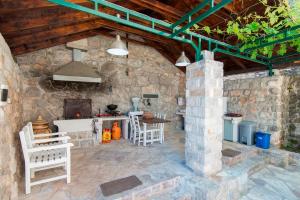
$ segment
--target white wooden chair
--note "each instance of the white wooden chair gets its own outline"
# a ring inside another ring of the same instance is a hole
[[[158,131],[154,133],[154,141],[158,141],[159,139],[160,143],[163,143],[164,141],[164,123],[155,123],[157,124],[153,124],[153,127],[156,129],[158,129]],[[165,121],[166,117],[166,114],[160,113],[156,113],[154,114],[155,118],[162,119],[164,119]],[[157,135],[158,133],[159,135],[159,136]]]
[[[136,141],[136,138],[134,130],[134,125],[133,116],[139,116],[143,115],[143,111],[137,111],[135,112],[130,112],[128,113],[129,117],[130,127],[130,140],[133,141],[134,145]]]
[[[147,129],[147,127],[145,123],[143,127],[144,128],[141,128],[138,116],[134,116],[134,114],[131,118],[133,125],[134,134],[133,135],[133,139],[134,145],[137,140],[138,146],[139,146],[142,142],[145,147],[147,143],[151,143],[152,144],[155,140],[156,142],[156,138],[154,138],[154,133],[159,131],[159,129]]]
[[[31,192],[31,186],[32,186],[52,181],[63,179],[67,179],[67,183],[71,183],[71,158],[70,149],[73,144],[67,142],[66,138],[60,138],[62,137],[45,139],[35,140],[33,144],[30,133],[30,126],[25,126],[19,133],[20,138],[22,147],[25,164],[25,193],[28,194]],[[64,167],[66,174],[58,176],[40,180],[32,182],[31,178],[35,171],[39,171],[48,169],[57,167]],[[51,142],[55,142],[55,138],[58,143],[49,145],[41,146],[36,146],[39,144]]]
[[[161,125],[160,123],[161,134],[162,142],[164,142],[164,128],[165,124],[163,122]],[[160,118],[166,120],[166,114],[160,114]]]

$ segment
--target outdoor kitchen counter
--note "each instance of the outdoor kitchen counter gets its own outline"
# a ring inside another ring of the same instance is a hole
[[[57,120],[53,121],[54,125],[58,126],[59,131],[68,132],[66,133],[79,132],[90,131],[94,131],[94,127],[96,127],[97,132],[96,137],[95,139],[100,142],[102,141],[102,137],[100,137],[102,134],[102,129],[103,121],[122,121],[122,136],[124,139],[128,139],[128,129],[129,117],[124,115],[125,116],[116,116],[102,117],[98,117],[83,119],[77,119],[61,120]]]

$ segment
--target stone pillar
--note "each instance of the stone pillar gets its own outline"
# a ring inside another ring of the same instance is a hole
[[[204,176],[209,176],[216,173],[222,169],[222,156],[221,152],[222,148],[223,130],[223,63],[214,61],[214,54],[208,51],[203,51],[203,60],[189,65],[186,69],[186,110],[185,125],[186,137],[185,152],[186,164],[197,174]]]

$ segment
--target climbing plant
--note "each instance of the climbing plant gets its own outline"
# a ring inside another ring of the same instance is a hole
[[[190,30],[204,32],[211,35],[213,33],[225,37],[236,36],[242,52],[247,49],[254,48],[250,51],[252,59],[257,57],[258,53],[268,56],[270,59],[276,51],[277,55],[283,55],[287,53],[288,48],[293,48],[300,52],[300,38],[296,38],[283,43],[270,45],[257,49],[252,47],[259,46],[258,39],[267,35],[276,34],[276,36],[266,38],[265,41],[269,43],[281,39],[285,37],[284,33],[282,34],[278,34],[281,30],[290,28],[300,24],[300,0],[286,0],[272,1],[273,3],[269,5],[268,0],[259,0],[259,4],[265,7],[265,11],[262,15],[255,12],[248,12],[246,11],[241,13],[237,16],[233,15],[232,19],[227,21],[227,27],[222,29],[219,26],[215,28],[211,28],[207,26],[201,27],[197,24]],[[300,28],[298,29],[289,31],[289,35],[294,36],[292,35],[300,34]]]

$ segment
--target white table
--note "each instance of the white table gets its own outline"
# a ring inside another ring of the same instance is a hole
[[[97,139],[99,142],[100,144],[102,141],[102,132],[103,122],[106,121],[122,121],[122,135],[124,139],[129,139],[128,134],[128,129],[129,117],[127,116],[113,116],[111,117],[101,117],[93,118],[97,120],[98,120],[97,125],[98,125],[97,130],[98,128],[97,135]]]
[[[59,131],[66,132],[74,132],[93,131],[94,129],[94,120],[97,120],[97,132],[96,139],[100,144],[102,141],[102,130],[103,122],[106,121],[122,121],[122,135],[124,139],[128,139],[128,129],[129,117],[125,116],[111,116],[109,117],[99,117],[84,119],[80,119],[60,120],[56,120],[53,122],[59,129]]]

